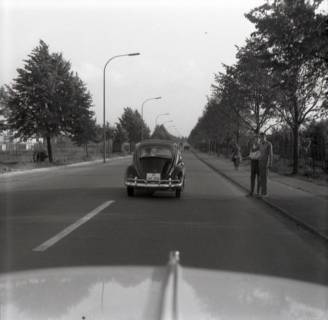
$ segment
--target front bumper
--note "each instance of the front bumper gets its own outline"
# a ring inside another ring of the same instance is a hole
[[[125,180],[125,186],[143,189],[149,189],[166,190],[170,190],[181,189],[183,185],[183,181],[179,180],[167,179],[169,180],[149,181],[145,180],[147,179],[130,178]]]

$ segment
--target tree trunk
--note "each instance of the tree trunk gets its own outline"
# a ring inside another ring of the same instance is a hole
[[[88,145],[86,142],[85,147],[86,157],[88,157],[89,156],[88,151]]]
[[[51,142],[51,139],[48,135],[46,138],[47,144],[48,158],[50,163],[54,162],[53,161],[52,150]]]
[[[239,127],[238,127],[235,133],[236,141],[237,144],[239,144],[240,134]]]
[[[237,120],[236,135],[236,143],[239,144],[240,134],[240,123],[238,118]]]
[[[260,131],[260,109],[258,104],[256,104],[256,110],[255,114],[256,118],[256,125],[255,134],[258,135],[259,135]]]
[[[293,167],[292,174],[296,174],[298,173],[299,157],[299,125],[294,125],[293,129],[292,127],[293,135]]]

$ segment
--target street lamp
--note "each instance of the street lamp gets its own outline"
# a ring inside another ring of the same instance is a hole
[[[128,56],[136,56],[141,54],[139,53],[128,53],[130,54],[126,54],[118,55],[114,56],[107,60],[107,61],[105,64],[103,71],[103,161],[105,164],[106,160],[106,126],[105,107],[105,101],[106,93],[105,88],[106,90],[105,82],[106,78],[105,77],[106,68],[110,61],[111,61],[116,58]]]
[[[157,126],[157,122],[158,118],[162,116],[167,116],[171,114],[169,113],[165,113],[157,115],[156,119],[155,120],[155,128]]]
[[[143,112],[144,104],[149,101],[153,100],[157,100],[163,98],[160,96],[157,97],[149,98],[143,101],[145,102],[142,103],[141,110],[141,116],[142,120],[141,125],[141,142],[143,139]]]

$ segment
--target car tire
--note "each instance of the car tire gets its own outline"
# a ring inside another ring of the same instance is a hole
[[[181,198],[181,191],[183,190],[179,189],[177,189],[176,188],[175,193],[176,198]]]
[[[134,193],[134,188],[132,187],[127,187],[127,194],[129,197],[133,197],[135,192]]]

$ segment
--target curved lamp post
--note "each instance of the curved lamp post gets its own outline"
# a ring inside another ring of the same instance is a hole
[[[126,54],[118,55],[114,56],[107,60],[107,61],[104,66],[103,73],[103,150],[103,161],[105,164],[106,160],[106,126],[105,107],[105,103],[106,93],[105,88],[106,90],[105,82],[106,78],[105,77],[106,68],[110,61],[111,61],[116,58],[128,56],[136,56],[141,54],[139,53],[128,53],[130,54]]]
[[[155,123],[155,128],[157,125],[158,118],[162,116],[167,116],[171,114],[169,113],[162,113],[164,114],[160,114],[156,116]]]
[[[163,98],[160,96],[158,97],[149,98],[143,101],[141,108],[141,116],[142,120],[141,125],[141,142],[143,139],[143,112],[144,104],[149,101],[153,100],[157,100]]]

